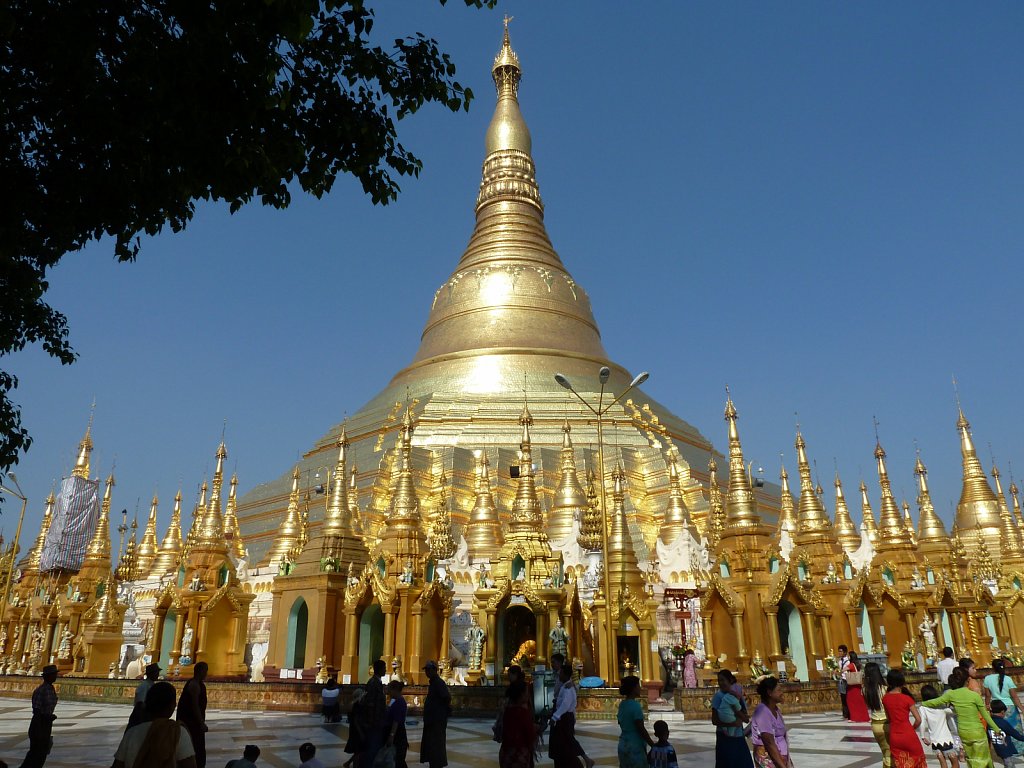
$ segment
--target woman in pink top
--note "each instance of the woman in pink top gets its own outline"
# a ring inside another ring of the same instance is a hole
[[[786,727],[778,705],[783,699],[783,691],[776,677],[766,677],[757,684],[757,691],[762,701],[756,708],[750,721],[752,741],[754,745],[754,763],[759,768],[791,768],[793,764],[789,756],[789,748]]]

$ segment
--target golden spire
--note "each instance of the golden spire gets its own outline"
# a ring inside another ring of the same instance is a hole
[[[689,534],[692,524],[689,512],[686,506],[681,484],[678,465],[678,454],[674,447],[669,456],[669,477],[670,491],[668,503],[659,532],[659,537],[664,544],[670,545],[681,536]]]
[[[200,496],[193,510],[191,526],[183,544],[181,559],[187,559],[192,549],[195,545],[198,539],[203,517],[205,513],[206,500],[208,485],[205,477],[200,487]]]
[[[860,487],[860,491],[862,498],[862,530],[868,537],[872,544],[877,546],[879,539],[879,532],[868,497],[866,484],[861,480]]]
[[[411,407],[407,407],[404,416],[396,449],[399,453],[398,460],[395,464],[395,476],[393,480],[395,490],[386,522],[382,539],[389,550],[401,559],[413,559],[415,568],[421,573],[422,565],[419,561],[419,557],[427,552],[427,544],[423,529],[419,498],[415,488],[411,465],[412,436],[414,429]],[[404,567],[404,562],[398,565]]]
[[[927,470],[919,455],[915,465],[915,473],[918,479],[918,493],[917,500],[919,511],[918,530],[917,539],[919,546],[934,545],[941,549],[948,546],[949,538],[943,522],[938,516],[931,499],[927,481]]]
[[[519,475],[516,494],[512,507],[509,531],[511,539],[515,533],[540,531],[541,515],[540,503],[537,495],[532,458],[530,431],[533,419],[528,407],[525,404],[519,422],[522,427],[522,435],[520,446]]]
[[[117,605],[117,589],[113,574],[108,571],[104,584],[103,593],[92,608],[84,615],[83,620],[88,626],[100,628],[108,628],[120,630],[122,625],[122,617]]]
[[[601,551],[603,547],[602,534],[604,527],[603,517],[599,501],[599,496],[596,486],[596,475],[592,468],[587,471],[587,488],[586,492],[587,504],[582,513],[580,524],[580,531],[577,541],[582,548],[589,552]]]
[[[962,408],[958,408],[957,428],[960,434],[963,472],[962,490],[956,513],[956,523],[961,530],[974,530],[981,526],[989,535],[998,534],[1000,521],[997,499],[988,483],[974,447],[969,423],[965,417]]]
[[[39,532],[32,547],[27,554],[20,565],[23,575],[37,573],[39,569],[42,550],[44,542],[52,521],[52,513],[56,498],[52,489],[47,497]]]
[[[797,529],[797,522],[795,502],[789,486],[788,473],[783,465],[781,468],[779,477],[781,486],[780,501],[780,514],[778,520],[777,527],[779,532],[787,528],[793,534]]]
[[[729,447],[729,483],[726,502],[727,528],[725,534],[735,529],[760,525],[761,521],[757,508],[742,450],[737,425],[738,414],[731,398],[727,392],[727,401],[725,411],[725,418],[728,423]]]
[[[298,464],[293,469],[292,485],[284,521],[283,521],[273,544],[264,561],[272,566],[283,562],[294,562],[297,547],[301,534],[301,514],[299,508],[300,493],[299,489],[300,477],[300,470]]]
[[[819,496],[815,491],[809,462],[806,453],[806,445],[799,428],[795,440],[801,488],[799,507],[799,523],[797,531],[799,539],[809,534],[824,532],[831,539],[832,526]]]
[[[222,513],[221,498],[223,479],[223,468],[224,460],[227,456],[226,446],[222,440],[216,452],[216,462],[209,504],[202,511],[202,516],[194,546],[201,546],[206,549],[228,550],[224,535],[224,521]]]
[[[171,521],[157,554],[149,571],[150,578],[159,578],[171,573],[177,569],[182,550],[181,523],[181,507],[182,495],[179,488],[175,495]]]
[[[360,535],[367,536],[370,532],[368,526],[364,526],[358,500],[359,500],[358,473],[357,467],[354,465],[349,469],[348,504],[350,524],[354,532]]]
[[[587,504],[586,494],[579,481],[571,436],[571,426],[566,418],[562,426],[563,442],[560,457],[560,467],[558,485],[555,492],[548,523],[549,538],[554,541],[562,541],[572,531],[574,519],[581,514]]]
[[[237,475],[233,473],[230,481],[229,494],[224,517],[224,538],[228,545],[228,551],[236,562],[244,558],[246,549],[240,531],[237,515],[237,488],[238,480]]]
[[[898,506],[893,496],[885,462],[886,454],[880,443],[876,441],[876,448],[874,454],[877,461],[877,468],[881,493],[879,529],[880,533],[879,549],[888,548],[893,545],[909,544],[910,540]]]
[[[346,431],[344,425],[337,441],[338,455],[331,482],[329,500],[321,534],[325,538],[340,538],[347,535],[351,537],[352,533],[349,523],[348,479],[346,464],[346,459],[348,443]]]
[[[90,457],[93,447],[93,443],[91,437],[91,428],[92,418],[91,416],[84,436],[79,445],[79,450],[74,469],[72,471],[72,475],[84,479],[89,479],[90,473]]]
[[[991,472],[994,482],[1000,518],[1000,554],[1003,559],[1011,559],[1020,557],[1018,534],[1013,515],[1007,503],[1001,484],[1000,472],[994,464]]]
[[[496,557],[504,543],[504,536],[501,526],[500,519],[491,488],[488,457],[485,450],[479,450],[477,454],[476,471],[476,498],[465,532],[465,537],[471,554],[477,559],[491,559]]]
[[[139,575],[145,578],[149,574],[155,560],[159,553],[157,537],[157,520],[158,498],[155,492],[151,502],[151,506],[146,526],[136,554],[137,558],[136,566]]]
[[[435,562],[447,560],[453,556],[457,548],[453,534],[451,517],[446,490],[448,483],[446,474],[443,469],[440,480],[441,490],[440,499],[431,530],[431,535],[429,543],[431,554]]]
[[[517,55],[511,48],[507,25],[501,49],[495,59],[491,74],[497,91],[497,102],[494,114],[486,134],[486,150],[489,162],[498,153],[514,153],[528,163],[532,172],[532,144],[529,130],[520,110],[517,95],[522,73]],[[539,194],[531,171],[525,185],[516,192],[539,208],[541,204]],[[504,191],[497,179],[488,184],[485,163],[485,179],[481,189],[478,207],[487,199]],[[505,185],[515,177],[506,177]]]
[[[1016,484],[1013,480],[1011,472],[1011,484],[1009,489],[1012,496],[1014,520],[1018,536],[1018,544],[1022,552],[1024,552],[1024,517],[1022,514],[1021,505],[1019,499],[1019,490]]]
[[[838,471],[836,471],[834,482],[836,499],[835,530],[838,542],[846,552],[854,552],[860,547],[861,538],[851,518]]]
[[[101,506],[101,510],[94,533],[87,548],[83,568],[90,565],[100,570],[110,571],[111,565],[111,544],[109,526],[112,490],[116,482],[112,474],[107,479]]]
[[[117,579],[121,581],[135,581],[138,577],[138,572],[136,554],[137,541],[136,537],[137,529],[137,519],[134,519],[131,528],[131,534],[120,562],[115,572]]]
[[[915,527],[913,521],[909,503],[904,499],[902,503],[903,519],[904,527],[908,537],[912,545],[917,546],[917,540]]]
[[[605,560],[609,573],[611,584],[626,587],[636,588],[636,581],[640,576],[640,569],[625,515],[625,494],[624,483],[625,475],[621,464],[617,464],[612,476],[613,483],[612,506],[611,514],[612,518],[608,538],[609,551],[606,556]],[[614,600],[620,600],[622,596],[615,596]],[[642,594],[642,583],[639,588]]]
[[[709,475],[709,508],[707,534],[708,543],[710,548],[714,549],[718,543],[725,525],[725,512],[723,498],[717,478],[717,464],[712,453],[709,459],[708,465]]]

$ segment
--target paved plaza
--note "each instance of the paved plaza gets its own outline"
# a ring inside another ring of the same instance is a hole
[[[339,766],[347,757],[342,750],[348,731],[345,725],[323,725],[317,716],[300,714],[209,711],[208,767],[220,768],[230,759],[241,756],[243,745],[254,742],[263,749],[259,766],[290,767],[298,766],[298,745],[307,740],[318,745],[318,755],[329,768]],[[54,731],[55,746],[47,763],[48,768],[109,767],[130,711],[129,706],[68,702],[59,703]],[[796,768],[863,768],[880,765],[880,755],[867,724],[845,724],[836,713],[788,716]],[[497,744],[491,740],[490,720],[451,720],[448,732],[448,754],[451,768],[497,766]],[[29,701],[0,698],[0,757],[13,767],[20,765],[28,744],[26,735],[30,713]],[[707,722],[672,723],[672,738],[682,766],[704,767],[714,765],[714,730]],[[616,766],[617,724],[609,722],[579,724],[580,741],[599,766]],[[418,720],[409,725],[410,765],[417,765],[421,728]],[[551,767],[551,761],[544,757],[537,768]],[[929,756],[929,765],[938,765],[936,758]]]

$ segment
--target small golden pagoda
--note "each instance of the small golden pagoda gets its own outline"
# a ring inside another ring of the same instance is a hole
[[[180,488],[175,495],[171,521],[164,538],[148,571],[150,578],[163,578],[169,575],[177,573],[182,550],[181,521],[181,508],[182,496]]]
[[[835,497],[835,529],[837,540],[844,551],[848,555],[858,550],[861,545],[861,537],[851,518],[844,493],[841,479],[837,470],[834,477]]]
[[[136,553],[136,569],[140,578],[148,576],[160,552],[157,536],[157,514],[159,501],[155,492],[152,500],[146,527]]]

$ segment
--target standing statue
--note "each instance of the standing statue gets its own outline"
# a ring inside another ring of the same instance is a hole
[[[484,643],[486,636],[485,630],[477,624],[475,616],[471,618],[471,623],[466,632],[465,639],[469,645],[469,669],[472,671],[482,669],[482,655]]]
[[[73,635],[68,628],[65,628],[62,634],[58,648],[57,659],[70,659],[71,655],[71,644],[74,636]]]
[[[938,657],[938,651],[935,633],[938,622],[930,618],[929,614],[925,614],[924,618],[919,626],[925,646],[926,655],[933,659]]]
[[[191,664],[193,634],[193,630],[190,625],[186,622],[181,644],[181,651],[179,661],[183,664]]]
[[[560,654],[564,657],[568,657],[568,650],[569,636],[563,626],[561,619],[559,618],[549,634],[549,638],[551,642],[551,654]]]
[[[6,650],[7,640],[8,638],[6,626],[0,629],[0,655],[4,654]]]
[[[411,559],[407,559],[403,571],[399,578],[400,582],[407,585],[412,585],[414,580],[413,571],[413,563]]]

